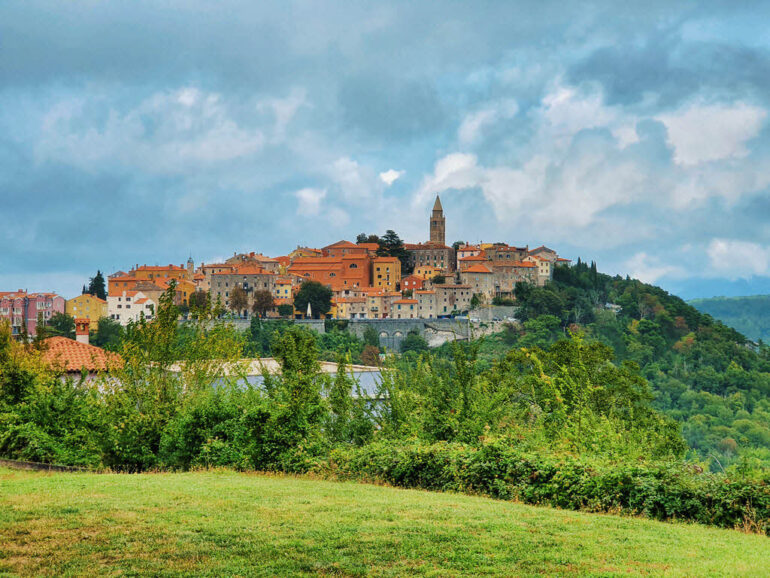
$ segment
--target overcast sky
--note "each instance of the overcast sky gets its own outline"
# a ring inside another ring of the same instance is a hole
[[[55,290],[70,298],[96,269],[108,272],[142,264],[212,261],[242,250],[284,255],[298,244],[318,246],[392,228],[408,241],[427,240],[427,215],[438,192],[447,216],[447,239],[551,246],[567,257],[598,261],[599,270],[635,276],[687,297],[770,292],[770,46],[768,2],[649,2],[272,2],[38,2],[5,0],[0,11],[0,290]]]

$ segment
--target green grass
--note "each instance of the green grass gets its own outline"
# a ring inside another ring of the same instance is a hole
[[[770,542],[766,537],[692,525],[661,523],[633,518],[555,510],[462,495],[433,493],[360,484],[229,472],[127,475],[55,474],[0,470],[0,573],[31,575],[303,575],[448,576],[471,575],[663,575],[679,576],[770,575]]]

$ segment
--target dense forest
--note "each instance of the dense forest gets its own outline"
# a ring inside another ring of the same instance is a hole
[[[750,339],[757,341],[762,340],[767,342],[770,338],[770,295],[756,295],[744,297],[719,297],[692,300],[687,302],[700,311],[708,314],[735,329]]]
[[[595,265],[579,262],[575,266],[557,268],[552,283],[544,287],[522,287],[518,295],[521,323],[509,325],[506,331],[486,340],[481,349],[481,359],[490,366],[512,347],[538,347],[546,349],[571,333],[583,334],[588,341],[595,340],[612,347],[615,363],[634,363],[649,384],[654,397],[653,406],[682,425],[682,432],[692,456],[707,461],[713,471],[738,463],[746,468],[770,466],[770,348],[763,344],[756,346],[741,334],[658,287],[627,278],[613,277],[597,272]]]

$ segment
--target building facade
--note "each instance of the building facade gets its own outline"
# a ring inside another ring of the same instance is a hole
[[[399,259],[395,257],[374,257],[372,264],[372,286],[376,288],[381,288],[386,291],[392,292],[400,289],[401,277],[401,263]]]
[[[0,319],[5,319],[11,327],[12,336],[16,338],[26,331],[28,336],[33,337],[37,335],[38,320],[46,324],[55,313],[65,313],[66,303],[64,298],[54,293],[29,293],[25,290],[20,290],[13,292],[0,292]]]
[[[65,306],[65,313],[75,318],[88,319],[91,327],[97,328],[99,318],[108,316],[108,312],[107,301],[86,293],[74,298],[67,300]]]

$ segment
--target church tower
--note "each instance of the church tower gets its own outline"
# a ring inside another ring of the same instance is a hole
[[[433,208],[430,220],[430,236],[429,238],[431,243],[445,245],[445,219],[439,196],[437,195]]]

